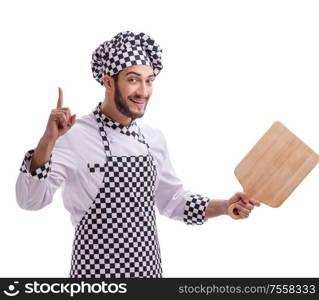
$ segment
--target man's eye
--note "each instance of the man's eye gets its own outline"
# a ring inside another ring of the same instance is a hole
[[[138,81],[134,78],[130,78],[129,80],[128,78],[129,82],[134,82]]]

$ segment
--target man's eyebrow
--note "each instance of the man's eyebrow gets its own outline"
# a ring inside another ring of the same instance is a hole
[[[142,76],[142,74],[132,71],[129,72],[124,75],[127,76],[131,74],[137,75],[138,76]],[[148,76],[148,78],[151,77],[155,77],[154,74],[152,74]]]

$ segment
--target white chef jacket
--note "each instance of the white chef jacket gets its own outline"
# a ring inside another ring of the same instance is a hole
[[[92,173],[88,172],[88,164],[96,164],[103,165],[105,161],[105,151],[93,112],[78,119],[72,128],[65,134],[57,139],[49,161],[31,173],[30,168],[33,150],[27,152],[20,169],[16,184],[16,199],[19,206],[27,210],[39,210],[52,202],[54,194],[58,188],[62,186],[62,196],[65,208],[70,212],[72,224],[76,227],[94,200],[102,183],[104,174],[100,172]],[[155,184],[155,204],[161,214],[173,219],[183,221],[187,224],[202,224],[206,221],[204,217],[209,199],[185,189],[181,181],[177,176],[172,166],[164,136],[159,129],[153,128],[139,120],[135,120],[130,125],[125,126],[103,115],[108,121],[105,130],[112,149],[112,155],[119,156],[135,156],[148,154],[146,145],[137,140],[138,134],[142,133],[150,147],[150,151],[154,159],[158,175]]]

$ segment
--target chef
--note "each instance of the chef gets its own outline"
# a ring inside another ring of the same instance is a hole
[[[152,93],[153,82],[162,69],[161,57],[162,51],[159,45],[149,36],[144,33],[135,34],[129,31],[119,33],[110,40],[103,43],[93,52],[91,64],[93,76],[105,89],[105,98],[96,105],[92,112],[77,119],[68,107],[63,107],[63,94],[60,88],[57,106],[51,112],[45,131],[36,148],[28,151],[25,156],[16,183],[16,194],[17,202],[21,208],[29,210],[38,210],[50,204],[56,191],[61,187],[64,206],[70,213],[72,222],[75,228],[70,271],[70,277],[83,278],[123,278],[132,277],[155,278],[162,277],[161,255],[156,224],[155,205],[161,214],[173,219],[182,221],[188,224],[203,224],[209,218],[225,214],[231,204],[236,203],[237,214],[242,218],[247,218],[254,206],[258,206],[259,202],[253,199],[248,199],[245,193],[238,192],[227,200],[215,200],[185,189],[173,169],[165,139],[161,131],[138,120],[143,116]]]

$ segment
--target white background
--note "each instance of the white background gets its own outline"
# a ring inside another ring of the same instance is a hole
[[[74,230],[58,191],[52,204],[39,211],[25,211],[18,207],[15,198],[15,183],[25,151],[35,147],[44,130],[50,111],[56,104],[59,86],[63,87],[65,104],[79,116],[89,113],[104,96],[104,89],[92,77],[90,66],[91,54],[98,45],[124,30],[147,33],[163,47],[163,69],[154,84],[154,92],[144,120],[153,126],[161,128],[166,137],[175,169],[187,188],[215,199],[226,199],[242,189],[234,174],[234,168],[275,120],[279,120],[318,153],[319,49],[319,6],[317,1],[226,1],[56,1],[30,1],[1,1],[0,10],[1,45],[0,49],[1,137],[0,264],[0,276],[68,277]],[[270,277],[281,276],[292,277],[319,276],[318,252],[319,170],[318,165],[280,208],[275,209],[264,205],[254,210],[248,220],[235,221],[225,215],[212,219],[202,226],[189,226],[159,215],[157,219],[165,277]]]

